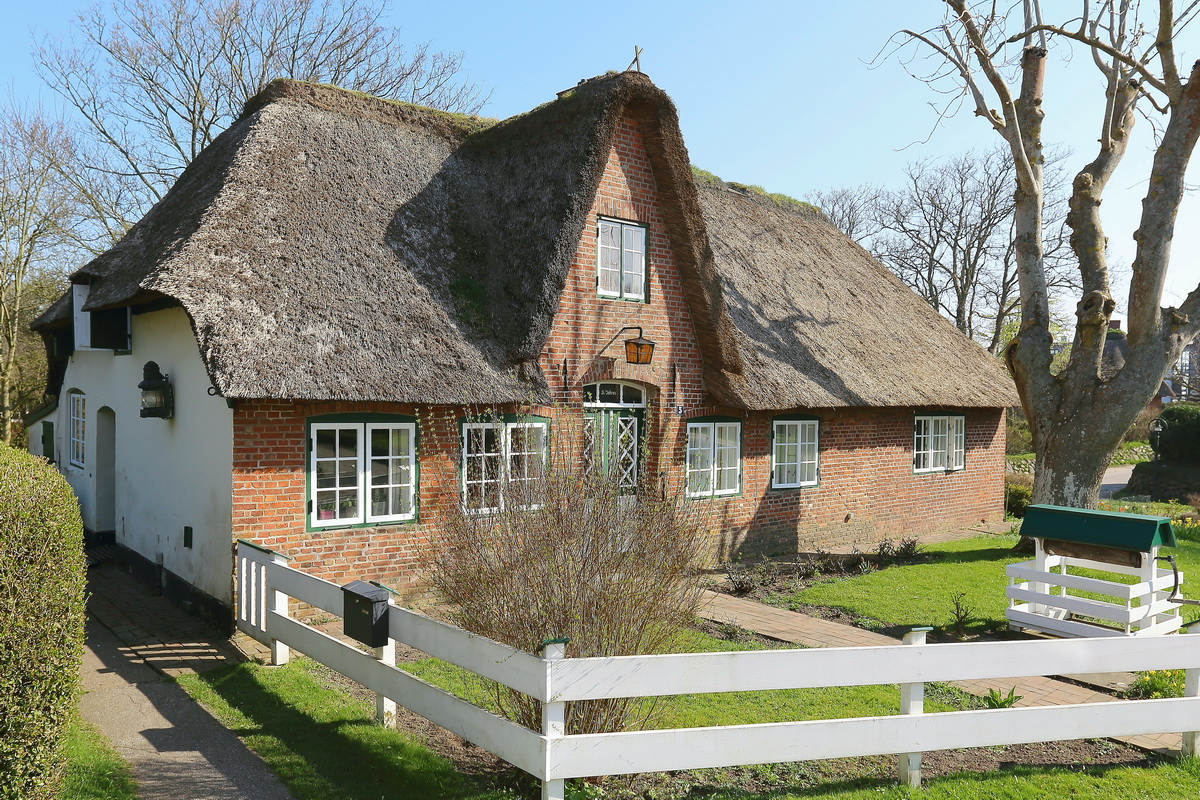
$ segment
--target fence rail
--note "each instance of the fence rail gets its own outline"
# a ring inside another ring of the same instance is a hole
[[[286,556],[240,541],[237,546],[238,627],[271,647],[273,663],[284,663],[293,648],[377,692],[380,718],[386,725],[388,704],[396,702],[543,780],[543,799],[562,800],[565,778],[899,753],[901,780],[919,785],[921,751],[1081,738],[1183,732],[1183,753],[1194,756],[1200,719],[1200,636],[924,645],[924,633],[909,634],[903,647],[834,648],[569,659],[562,644],[550,644],[540,658],[389,603],[389,637],[542,701],[543,730],[531,731],[465,701],[394,666],[392,645],[367,653],[290,617],[288,597],[342,617],[343,593],[339,586],[288,566]],[[892,716],[599,734],[565,735],[565,703],[593,699],[899,683],[903,714]],[[926,682],[1136,670],[1185,669],[1184,698],[923,714],[923,687]]]

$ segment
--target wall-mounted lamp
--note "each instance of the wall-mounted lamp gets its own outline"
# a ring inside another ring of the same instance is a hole
[[[645,365],[651,363],[655,346],[654,342],[643,337],[643,329],[639,326],[626,326],[619,330],[600,351],[602,352],[626,331],[637,331],[637,336],[624,342],[627,362],[631,364]]]
[[[143,379],[138,385],[141,395],[141,405],[140,416],[144,418],[154,417],[167,419],[173,417],[173,391],[168,377],[162,374],[156,362],[150,361],[143,366]]]

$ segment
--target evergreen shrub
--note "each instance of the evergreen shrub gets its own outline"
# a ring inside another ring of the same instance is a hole
[[[1161,435],[1160,446],[1161,456],[1164,460],[1193,463],[1200,463],[1200,403],[1182,402],[1165,405],[1160,415],[1168,425]]]
[[[0,800],[38,800],[59,797],[63,763],[62,744],[76,703],[83,643],[85,566],[81,518],[74,494],[62,476],[40,458],[0,444]]]

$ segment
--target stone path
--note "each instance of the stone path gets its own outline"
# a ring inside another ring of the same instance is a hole
[[[292,800],[292,796],[265,763],[167,676],[200,671],[246,658],[227,638],[153,594],[109,563],[89,569],[89,616],[82,674],[84,694],[80,705],[83,718],[98,726],[132,767],[141,800]]]
[[[713,592],[706,592],[701,614],[703,618],[722,623],[730,623],[776,640],[813,647],[901,646],[901,642],[889,636],[740,598]],[[1023,697],[1016,706],[1067,705],[1106,702],[1121,702],[1111,695],[1051,677],[1032,677],[952,682],[954,686],[976,695],[986,695],[991,688],[1006,694],[1015,687],[1017,695]],[[1119,741],[1162,753],[1181,750],[1180,734],[1164,734],[1117,737]]]

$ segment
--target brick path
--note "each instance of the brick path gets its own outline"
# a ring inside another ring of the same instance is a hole
[[[89,612],[83,664],[80,712],[84,719],[99,727],[131,768],[138,785],[138,796],[145,800],[294,800],[270,768],[239,739],[168,678],[243,660],[246,656],[221,634],[182,612],[113,566],[96,558],[88,572]]]
[[[889,636],[740,598],[706,591],[701,617],[717,622],[727,622],[776,640],[813,647],[900,646],[901,642]],[[1006,694],[1014,687],[1021,700],[1015,705],[1022,707],[1045,705],[1070,705],[1104,702],[1121,702],[1111,695],[1049,677],[1033,677],[964,681],[952,682],[954,686],[976,695],[986,695],[991,688]],[[1113,738],[1135,746],[1159,752],[1180,751],[1182,737],[1174,733]]]

